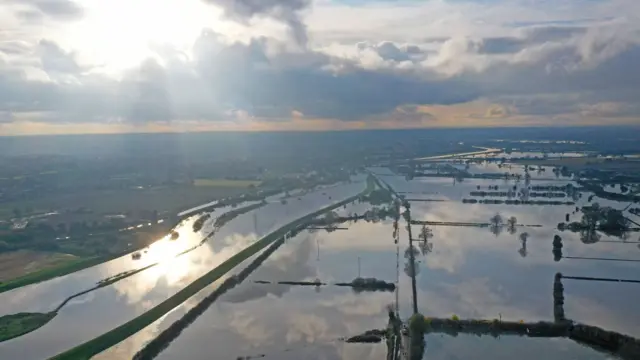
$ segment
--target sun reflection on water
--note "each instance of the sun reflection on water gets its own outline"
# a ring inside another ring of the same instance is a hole
[[[155,284],[160,278],[164,277],[168,285],[172,285],[178,282],[188,274],[191,262],[187,256],[177,256],[196,245],[200,240],[198,234],[182,230],[178,239],[172,240],[170,236],[166,236],[160,240],[152,244],[143,252],[140,264],[142,266],[157,264],[143,272],[142,281],[148,283]]]

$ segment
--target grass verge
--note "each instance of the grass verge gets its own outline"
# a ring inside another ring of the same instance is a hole
[[[191,283],[166,300],[137,317],[122,325],[104,334],[51,358],[50,360],[74,360],[89,359],[93,356],[115,345],[136,333],[160,318],[201,290],[215,281],[242,262],[259,251],[265,248],[288,232],[296,229],[317,216],[342,206],[355,200],[362,194],[358,194],[335,204],[328,206],[309,214],[283,226],[250,245],[228,259],[212,270]],[[375,188],[375,182],[370,176],[367,180],[367,187],[362,193],[366,194]]]

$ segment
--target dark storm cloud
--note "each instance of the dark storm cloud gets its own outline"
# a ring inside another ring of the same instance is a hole
[[[227,16],[233,19],[245,22],[255,16],[260,16],[269,17],[282,22],[290,28],[293,37],[298,44],[302,45],[306,45],[308,38],[306,25],[302,21],[300,12],[311,5],[311,0],[203,0],[206,2],[222,8]]]
[[[84,13],[83,8],[72,0],[5,0],[6,2],[11,3],[27,5],[42,12],[44,14],[52,18],[59,20],[75,20],[82,17]],[[31,12],[23,12],[21,17],[26,20],[40,20]]]

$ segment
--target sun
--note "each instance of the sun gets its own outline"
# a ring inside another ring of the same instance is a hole
[[[85,9],[83,19],[62,28],[61,41],[76,52],[87,63],[96,64],[107,72],[116,72],[135,67],[148,58],[156,55],[168,46],[174,49],[189,53],[193,43],[205,28],[214,26],[219,23],[220,10],[199,0],[111,0],[107,1],[95,0],[83,0],[79,2]]]

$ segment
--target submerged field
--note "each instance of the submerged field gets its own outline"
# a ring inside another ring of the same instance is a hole
[[[462,199],[511,199],[506,190],[521,191],[526,188],[553,189],[576,183],[571,177],[555,176],[551,169],[534,173],[528,185],[521,179],[465,179],[461,181],[448,177],[404,178],[385,168],[371,168],[383,184],[406,198],[399,214],[393,211],[396,205],[383,194],[376,198],[360,198],[341,205],[313,225],[246,256],[236,257],[262,237],[298,218],[360,192],[364,179],[282,201],[276,200],[233,219],[195,251],[70,301],[50,323],[24,336],[0,344],[0,354],[10,358],[39,359],[57,355],[143,316],[218,266],[232,260],[232,266],[165,307],[170,312],[147,318],[123,337],[77,353],[87,357],[102,349],[93,359],[209,359],[213,358],[316,359],[396,359],[397,346],[407,351],[418,347],[419,358],[486,358],[506,360],[516,357],[528,360],[609,359],[612,355],[561,335],[553,339],[487,331],[483,336],[459,329],[434,327],[419,341],[406,335],[370,344],[346,342],[349,338],[377,329],[392,337],[390,314],[398,317],[408,329],[415,311],[428,318],[485,324],[493,322],[563,324],[568,320],[638,338],[640,334],[640,314],[636,311],[640,290],[637,273],[640,254],[638,231],[619,236],[598,232],[596,237],[557,228],[559,222],[582,220],[582,207],[596,203],[616,209],[635,220],[626,203],[603,199],[585,191],[581,194],[548,195],[539,199],[561,201],[554,205],[466,202]],[[125,260],[98,269],[61,278],[59,285],[47,283],[0,298],[2,315],[30,311],[50,311],[53,303],[99,279],[119,273],[125,264]],[[350,282],[357,278],[373,278],[395,285],[395,291],[369,291],[332,285]],[[167,254],[200,243],[199,233],[184,232],[175,242],[166,241]],[[480,164],[467,168],[470,173],[498,172],[504,169]],[[201,234],[210,230],[216,213],[205,223]],[[513,163],[508,170],[525,173],[521,166]],[[477,191],[496,192],[491,196],[477,196]],[[499,224],[493,222],[498,214],[502,220]]]
[[[572,218],[579,218],[574,206],[526,206],[463,204],[461,199],[479,186],[513,186],[502,180],[471,180],[460,183],[445,179],[406,180],[379,169],[385,175],[381,177],[396,190],[410,195],[412,221],[450,223],[485,223],[498,212],[505,218],[516,217],[519,223],[514,229],[467,226],[431,225],[428,241],[414,241],[414,270],[411,269],[407,232],[404,225],[399,227],[399,243],[395,244],[393,218],[349,221],[328,232],[322,228],[301,233],[284,244],[238,286],[217,297],[200,316],[155,356],[159,359],[209,359],[212,354],[224,358],[297,359],[301,358],[350,359],[377,359],[386,357],[391,349],[384,344],[346,344],[344,339],[374,329],[384,329],[388,322],[388,307],[395,308],[405,321],[412,315],[414,304],[422,314],[430,317],[512,322],[557,321],[558,308],[554,306],[554,280],[556,273],[577,276],[632,279],[640,257],[637,238],[622,239],[604,235],[595,244],[585,244],[577,233],[557,231],[556,226],[570,212]],[[432,333],[425,335],[424,358],[474,357],[478,354],[491,359],[537,359],[542,356],[554,360],[572,358],[605,360],[610,356],[567,338],[539,339],[518,336],[482,337],[463,333],[454,338]],[[562,312],[566,318],[635,337],[640,337],[640,318],[635,309],[635,300],[640,294],[640,286],[632,283],[612,283],[574,280],[564,279]],[[167,317],[152,324],[130,338],[95,357],[104,360],[133,357],[146,358],[146,343],[159,336],[187,313],[190,304],[197,304],[208,295],[203,290]],[[351,280],[359,276],[373,277],[398,284],[398,292],[356,292],[348,288],[294,285],[307,282],[330,283]],[[361,215],[373,205],[358,202],[336,212],[338,216]],[[563,257],[554,257],[553,237],[558,233],[563,239]],[[415,240],[419,238],[423,226],[415,223],[411,228]],[[621,208],[627,205],[601,200],[603,204]],[[211,287],[209,292],[215,292],[219,284]],[[576,203],[587,203],[587,196]],[[433,198],[440,201],[419,201]]]

